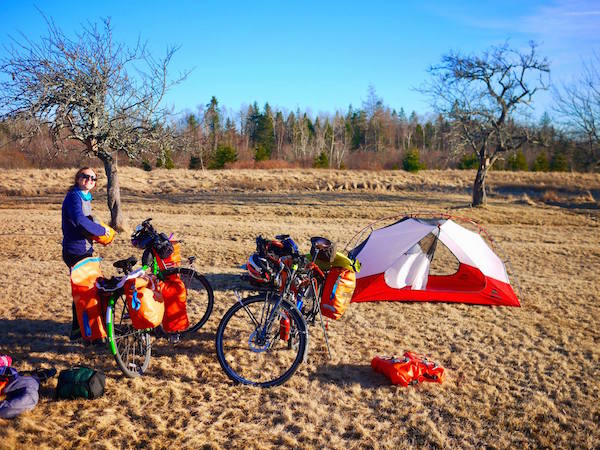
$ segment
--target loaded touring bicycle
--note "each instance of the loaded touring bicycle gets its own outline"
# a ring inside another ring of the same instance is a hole
[[[320,323],[329,352],[326,329],[323,316],[338,319],[349,303],[354,286],[354,275],[355,263],[340,253],[335,253],[335,246],[329,240],[319,237],[311,238],[311,255],[301,255],[293,240],[288,235],[280,235],[273,241],[268,241],[259,236],[257,240],[257,252],[251,256],[247,264],[248,274],[247,279],[253,282],[253,290],[259,290],[258,294],[243,298],[239,291],[234,291],[237,301],[225,314],[219,324],[216,335],[216,351],[220,365],[229,378],[237,383],[268,387],[280,385],[289,379],[304,360],[308,351],[309,325]],[[345,269],[332,267],[335,263],[345,265]]]
[[[108,279],[101,277],[100,258],[87,258],[72,268],[71,279],[75,302],[85,303],[81,309],[80,323],[84,324],[82,331],[87,339],[106,338],[107,344],[121,371],[128,377],[135,377],[143,374],[149,366],[153,337],[167,336],[171,341],[190,336],[201,328],[207,321],[212,311],[214,300],[213,290],[206,278],[194,269],[195,257],[188,257],[186,266],[182,266],[179,250],[179,243],[168,238],[163,234],[155,231],[150,222],[150,218],[138,226],[132,235],[132,244],[137,248],[144,250],[142,267],[136,268],[137,259],[133,257],[117,261],[112,265],[122,274]]]

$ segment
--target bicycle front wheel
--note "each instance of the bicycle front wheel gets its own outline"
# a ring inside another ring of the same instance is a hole
[[[220,365],[229,378],[237,383],[266,387],[278,386],[288,380],[297,369],[303,360],[308,346],[308,336],[305,322],[298,310],[275,295],[266,294],[247,298],[233,305],[224,315],[218,327],[216,335],[216,351]]]
[[[184,334],[196,332],[207,322],[212,312],[214,301],[214,295],[213,290],[207,279],[201,274],[192,269],[186,268],[167,269],[162,275],[167,276],[177,274],[183,282],[186,288],[186,310],[189,323],[189,328],[183,332]]]
[[[145,372],[149,365],[151,354],[151,343],[149,333],[145,330],[138,330],[134,328],[129,315],[125,297],[121,295],[116,300],[114,304],[108,307],[106,321],[108,338],[110,349],[119,367],[125,376],[132,378],[140,376]]]

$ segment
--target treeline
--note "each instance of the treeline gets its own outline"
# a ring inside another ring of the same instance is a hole
[[[371,88],[367,99],[360,108],[349,107],[346,112],[338,111],[333,114],[312,115],[307,111],[288,111],[272,108],[268,103],[261,107],[255,103],[235,113],[221,107],[215,96],[195,113],[188,113],[170,125],[173,139],[164,147],[146,149],[141,161],[129,161],[122,155],[118,164],[140,165],[149,171],[156,167],[202,169],[264,167],[309,167],[359,169],[400,169],[412,171],[423,169],[477,168],[477,155],[457,152],[459,135],[455,127],[441,116],[423,116],[387,107]],[[512,127],[519,128],[531,138],[516,154],[509,154],[494,165],[493,169],[506,170],[566,171],[589,171],[595,169],[595,160],[577,139],[554,126],[548,114],[544,114],[537,124],[511,123]],[[16,139],[20,124],[4,122],[0,124],[0,166],[7,168],[31,167],[48,168],[78,166],[84,164],[96,164],[95,160],[81,155],[81,149],[75,144],[57,151],[48,133],[43,131],[26,142]]]

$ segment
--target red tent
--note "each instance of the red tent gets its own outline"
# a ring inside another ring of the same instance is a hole
[[[405,217],[391,225],[372,231],[368,238],[350,252],[350,256],[359,260],[362,267],[357,276],[357,283],[352,302],[383,301],[430,301],[453,302],[489,305],[521,306],[509,281],[505,265],[480,235],[461,226],[449,218],[428,218]],[[445,245],[458,261],[458,268],[455,273],[447,275],[437,275],[430,273],[430,266],[440,245]]]

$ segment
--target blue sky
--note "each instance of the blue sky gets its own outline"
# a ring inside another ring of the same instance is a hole
[[[582,63],[595,51],[600,52],[600,1],[430,1],[424,2],[376,1],[242,1],[216,2],[186,1],[161,2],[153,1],[99,2],[0,0],[0,46],[7,44],[21,32],[34,40],[45,34],[45,23],[36,6],[68,34],[73,34],[86,22],[110,16],[116,39],[132,44],[141,36],[157,56],[164,54],[168,45],[181,45],[170,67],[173,74],[192,68],[186,81],[170,91],[167,102],[177,110],[195,111],[198,105],[207,104],[213,94],[233,115],[242,106],[256,101],[262,107],[267,100],[271,105],[285,110],[308,109],[314,114],[347,110],[349,104],[360,108],[370,84],[389,107],[425,114],[431,112],[428,99],[414,89],[428,79],[427,68],[436,63],[450,50],[475,53],[506,41],[513,47],[525,49],[530,39],[539,42],[539,52],[550,59],[553,82],[557,84],[570,80],[580,72]],[[537,98],[534,117],[551,107],[551,95],[544,93]]]

